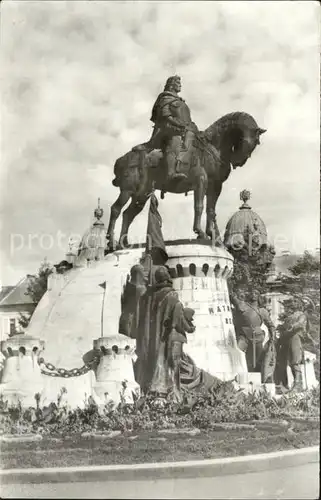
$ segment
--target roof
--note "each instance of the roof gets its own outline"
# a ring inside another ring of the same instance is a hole
[[[4,286],[1,288],[0,295],[0,304],[1,302],[6,295],[8,295],[8,293],[15,287],[13,286]]]
[[[5,307],[9,306],[29,304],[33,304],[33,300],[27,293],[27,289],[29,282],[29,278],[25,277],[15,286],[11,286],[3,287],[0,297],[0,307]]]

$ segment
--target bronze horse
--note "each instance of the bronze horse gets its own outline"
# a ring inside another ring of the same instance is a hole
[[[260,128],[252,116],[243,112],[234,112],[223,116],[204,131],[196,133],[191,149],[180,155],[180,172],[186,173],[187,178],[173,183],[166,183],[166,178],[164,174],[163,155],[160,150],[133,150],[116,160],[114,170],[115,178],[112,184],[120,188],[120,195],[112,206],[107,234],[109,250],[113,250],[115,246],[114,231],[116,221],[126,203],[131,197],[131,202],[128,208],[124,211],[120,236],[121,245],[128,245],[127,235],[130,226],[135,217],[142,211],[153,189],[159,189],[163,192],[178,193],[186,193],[194,190],[194,219],[193,230],[199,238],[212,238],[214,229],[215,235],[215,241],[218,246],[222,245],[219,231],[216,220],[216,204],[222,189],[222,185],[231,173],[231,165],[234,169],[244,165],[260,141],[260,135],[266,131]],[[204,197],[206,197],[206,210],[207,216],[205,233],[201,228],[201,221],[204,205]]]

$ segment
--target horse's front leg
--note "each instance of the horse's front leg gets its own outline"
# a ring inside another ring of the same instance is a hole
[[[119,245],[123,248],[128,246],[128,234],[129,228],[132,222],[135,218],[143,209],[147,201],[148,196],[142,196],[138,198],[133,197],[131,202],[127,209],[124,211],[123,216]]]
[[[216,214],[216,204],[222,190],[222,183],[218,183],[217,185],[213,186],[213,184],[209,185],[207,193],[207,206],[206,210],[207,214],[206,227],[206,234],[210,237],[215,240],[215,246],[224,246],[217,223]],[[212,234],[214,230],[214,235]]]
[[[206,238],[206,234],[201,228],[201,223],[202,215],[204,207],[204,199],[207,187],[207,177],[205,171],[197,178],[197,182],[194,191],[194,218],[193,231],[198,235],[198,239],[202,239]]]
[[[131,196],[128,191],[121,191],[121,192],[115,203],[111,207],[109,224],[108,227],[106,237],[108,241],[107,246],[108,251],[114,251],[116,247],[114,234],[116,222],[120,214],[123,207],[127,203]]]

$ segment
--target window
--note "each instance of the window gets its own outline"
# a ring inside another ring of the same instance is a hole
[[[14,318],[12,319],[11,317],[10,322],[10,331],[9,335],[11,336],[15,334],[16,332],[16,319]]]

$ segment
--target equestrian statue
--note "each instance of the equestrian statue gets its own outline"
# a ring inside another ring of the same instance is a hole
[[[128,230],[133,220],[143,209],[152,191],[156,189],[161,190],[161,198],[167,192],[180,194],[194,191],[194,217],[193,230],[199,239],[212,238],[217,246],[221,246],[222,242],[216,220],[216,204],[221,192],[223,182],[229,177],[231,170],[244,165],[260,142],[260,135],[267,130],[260,128],[252,116],[244,112],[235,112],[224,115],[203,131],[199,131],[192,119],[189,108],[186,103],[179,95],[181,88],[181,80],[179,76],[171,76],[167,81],[163,91],[156,100],[152,110],[151,120],[154,124],[153,132],[148,142],[136,146],[123,156],[117,159],[114,168],[115,179],[112,184],[120,188],[120,194],[111,208],[110,220],[107,231],[108,249],[112,252],[116,247],[114,232],[116,221],[126,203],[131,199],[131,203],[123,214],[120,241],[123,246],[128,245]],[[204,198],[206,198],[206,231],[201,229],[201,219],[204,207]]]

